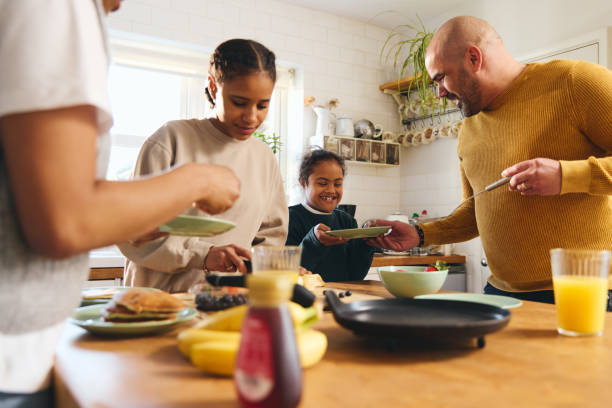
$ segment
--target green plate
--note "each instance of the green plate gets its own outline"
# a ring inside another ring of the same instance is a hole
[[[389,226],[375,226],[377,227],[359,228],[350,229],[336,230],[326,231],[327,234],[337,237],[353,239],[362,238],[373,238],[385,233],[389,231],[392,228]]]
[[[481,303],[500,307],[506,309],[516,308],[522,305],[521,300],[512,297],[497,295],[470,293],[439,293],[437,294],[420,295],[415,297],[417,299],[436,299],[451,300]]]
[[[91,305],[76,309],[68,320],[72,323],[85,329],[91,333],[97,335],[118,337],[150,335],[170,330],[180,323],[190,320],[197,315],[197,311],[192,308],[186,308],[177,314],[177,318],[170,320],[131,322],[105,322],[101,314],[106,305]]]
[[[120,291],[135,288],[153,291],[160,291],[160,289],[148,287],[140,287],[118,286],[112,287],[91,287],[83,288],[82,295],[84,295],[86,291],[97,290],[116,289]],[[109,302],[112,298],[90,299],[84,299],[84,297],[81,301],[81,306],[88,306],[92,305],[105,304]]]
[[[217,235],[225,232],[235,227],[235,223],[225,220],[209,217],[205,217],[189,215],[179,215],[167,223],[159,227],[160,232],[167,232],[171,235],[187,236],[208,237]]]

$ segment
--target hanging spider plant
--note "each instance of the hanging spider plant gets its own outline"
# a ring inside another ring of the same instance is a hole
[[[380,59],[387,62],[392,58],[394,68],[399,68],[399,80],[412,71],[413,75],[408,87],[407,95],[413,88],[418,93],[421,105],[421,111],[424,112],[426,107],[431,107],[432,116],[434,113],[435,107],[440,104],[431,85],[431,80],[425,66],[425,56],[427,48],[434,34],[435,33],[427,30],[423,22],[417,14],[417,23],[401,24],[394,27],[387,37],[380,52]],[[443,111],[446,106],[446,100],[444,97],[441,104]]]

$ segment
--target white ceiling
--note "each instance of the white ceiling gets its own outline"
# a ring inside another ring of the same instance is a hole
[[[417,13],[423,21],[429,20],[460,4],[470,0],[284,0],[284,1],[307,8],[352,18],[385,28],[390,29],[399,24],[405,24],[416,19]],[[390,13],[382,13],[386,11],[393,11]]]

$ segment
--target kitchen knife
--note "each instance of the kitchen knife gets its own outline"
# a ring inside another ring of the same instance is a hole
[[[493,190],[501,186],[506,184],[510,181],[510,177],[504,177],[488,185],[483,189],[477,192],[471,196],[465,199],[455,208],[448,214],[450,215],[454,213],[454,212],[466,202],[485,192]]]

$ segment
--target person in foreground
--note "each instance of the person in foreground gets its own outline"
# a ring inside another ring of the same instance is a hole
[[[439,94],[457,102],[466,118],[458,140],[458,150],[464,198],[470,196],[502,176],[511,177],[508,189],[497,189],[467,202],[445,219],[416,226],[377,220],[377,224],[394,226],[391,234],[371,240],[374,245],[396,250],[405,250],[412,247],[459,242],[480,236],[491,271],[484,293],[508,295],[530,300],[554,303],[549,250],[555,248],[611,249],[612,245],[612,86],[612,72],[604,67],[580,61],[558,60],[545,63],[521,64],[509,54],[499,36],[487,22],[474,17],[463,16],[450,19],[434,34],[426,54],[426,68],[439,89]]]
[[[89,1],[75,0],[21,1],[1,0],[0,8],[0,236],[0,407],[44,407],[52,405],[50,378],[55,349],[66,318],[80,302],[82,286],[88,277],[89,268],[87,250],[146,235],[195,202],[198,207],[210,213],[222,212],[231,206],[239,195],[239,181],[230,169],[220,166],[191,164],[178,166],[158,177],[128,182],[112,182],[104,180],[106,162],[109,152],[108,130],[112,122],[106,85],[108,61],[104,13],[119,8],[119,0]]]
[[[345,171],[344,160],[334,153],[320,149],[315,149],[304,155],[300,166],[299,181],[304,191],[305,202],[289,207],[289,230],[286,245],[300,245],[302,249],[302,267],[320,275],[324,281],[340,281],[361,280],[366,276],[371,264],[375,248],[369,245],[362,239],[350,240],[329,235],[324,231],[357,228],[357,222],[350,214],[336,208],[341,201]]]
[[[164,171],[176,164],[197,163],[224,164],[231,167],[241,181],[241,195],[232,208],[219,216],[235,223],[235,228],[213,238],[166,236],[142,244],[124,243],[118,246],[127,259],[124,276],[125,283],[132,286],[156,287],[171,292],[187,291],[192,285],[203,281],[205,270],[228,272],[238,270],[245,273],[247,269],[242,259],[250,259],[250,247],[255,244],[272,245],[284,245],[287,233],[288,213],[283,184],[277,160],[269,147],[262,141],[252,136],[266,118],[276,78],[275,55],[264,46],[252,40],[233,39],[220,44],[212,54],[210,60],[207,95],[214,108],[215,117],[208,119],[177,120],[166,123],[145,141],[133,170],[136,177]],[[189,209],[187,214],[202,215],[197,209]]]

